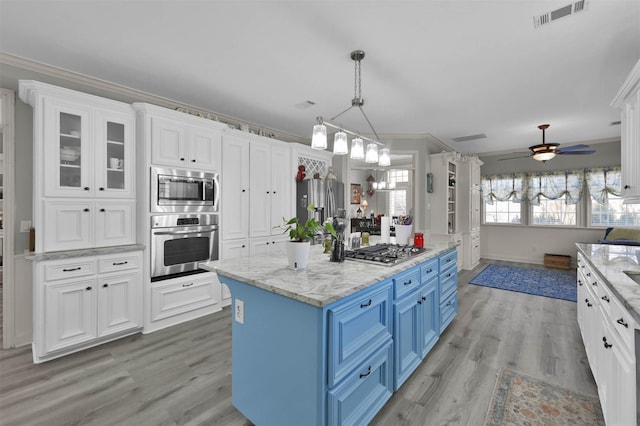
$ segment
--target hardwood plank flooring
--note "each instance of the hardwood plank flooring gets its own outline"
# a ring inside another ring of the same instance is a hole
[[[0,351],[0,425],[239,425],[252,425],[231,404],[231,310],[227,308],[221,312],[148,335],[139,334],[39,365],[32,364],[30,347]],[[426,359],[373,420],[371,425],[481,425],[487,411],[499,368],[505,366],[581,392],[598,395],[589,367],[576,320],[576,303],[477,286],[467,284],[488,262],[484,262],[472,271],[462,271],[459,276],[459,313]]]

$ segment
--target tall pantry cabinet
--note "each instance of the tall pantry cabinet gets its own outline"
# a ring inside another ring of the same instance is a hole
[[[35,253],[29,256],[33,263],[33,358],[36,363],[55,358],[139,331],[142,326],[142,276],[140,268],[142,253],[136,242],[136,198],[134,169],[135,161],[135,116],[131,107],[126,104],[34,81],[20,80],[19,97],[33,108],[34,179],[33,188],[33,225],[36,231]]]
[[[463,269],[472,269],[479,264],[480,258],[480,226],[481,220],[480,213],[481,193],[480,195],[481,182],[480,168],[483,163],[474,155],[463,156],[458,169],[458,189],[460,196],[458,203],[460,230],[463,236]]]

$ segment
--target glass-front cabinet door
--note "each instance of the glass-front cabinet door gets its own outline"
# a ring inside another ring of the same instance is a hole
[[[90,170],[92,158],[88,141],[91,133],[90,116],[90,110],[73,104],[50,100],[45,100],[45,108],[47,116],[44,122],[44,136],[47,141],[44,152],[45,178],[45,196],[87,196],[91,193]]]
[[[95,194],[100,197],[127,197],[133,195],[132,175],[134,130],[134,120],[132,115],[122,114],[114,112],[97,110],[95,114],[96,131],[95,182],[97,190]]]

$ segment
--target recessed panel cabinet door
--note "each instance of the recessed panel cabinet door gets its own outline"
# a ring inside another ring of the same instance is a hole
[[[198,168],[209,171],[221,172],[221,136],[220,132],[205,128],[193,127],[189,129],[187,156],[188,164],[192,167]]]
[[[92,228],[92,209],[93,203],[88,202],[58,201],[49,201],[44,204],[45,219],[44,230],[44,251],[70,250],[91,247],[92,244],[90,232]]]
[[[134,128],[135,130],[134,119],[132,115],[104,110],[95,110],[95,137],[94,141],[95,159],[94,163],[95,187],[93,192],[96,197],[127,198],[133,198],[135,194],[133,182],[133,174],[135,169]]]
[[[135,243],[135,202],[103,202],[95,204],[95,246],[99,247],[131,244]]]
[[[99,299],[98,308],[98,336],[100,337],[137,327],[142,325],[142,321],[141,308],[142,284],[139,273],[130,273],[129,274],[119,275],[115,274],[108,277],[101,277],[98,282]]]
[[[271,235],[271,217],[270,213],[272,197],[271,170],[271,147],[266,144],[252,142],[250,146],[250,207],[251,211],[250,218],[250,237],[265,237]]]
[[[186,164],[186,133],[184,125],[181,123],[157,117],[152,117],[152,138],[151,142],[152,162],[153,165],[160,165],[183,166]]]
[[[223,141],[222,156],[223,160],[221,180],[222,192],[222,212],[225,222],[221,232],[223,240],[245,238],[249,237],[249,141],[237,137],[225,135]],[[262,211],[256,207],[257,213]]]
[[[59,283],[44,285],[44,295],[46,302],[46,310],[44,318],[44,324],[46,340],[45,345],[45,352],[47,353],[92,340],[96,338],[96,314],[97,292],[95,279],[84,279],[70,282],[66,281]]]
[[[272,146],[271,159],[272,163],[271,180],[271,186],[272,190],[271,195],[270,211],[271,219],[271,235],[282,235],[282,229],[273,227],[282,224],[283,218],[288,219],[295,215],[295,210],[293,206],[292,197],[293,188],[295,188],[293,173],[291,170],[291,160],[290,147],[285,144],[275,144]]]

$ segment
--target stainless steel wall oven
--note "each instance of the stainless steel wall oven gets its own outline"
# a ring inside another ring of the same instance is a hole
[[[213,213],[218,212],[218,202],[220,198],[220,187],[217,173],[188,170],[182,170],[167,168],[151,167],[151,212],[200,212]]]
[[[218,246],[219,233],[218,224],[218,216],[210,214],[182,214],[178,215],[156,215],[151,217],[151,280],[155,281],[205,271],[198,268],[198,263],[202,261],[215,260],[219,259]]]

